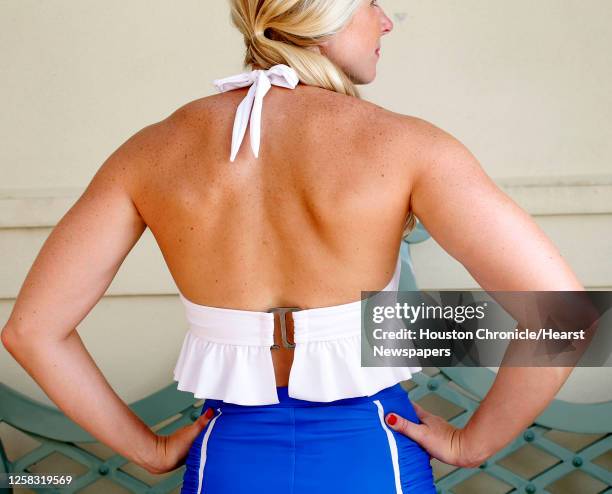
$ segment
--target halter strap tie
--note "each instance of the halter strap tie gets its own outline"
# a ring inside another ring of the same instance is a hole
[[[257,159],[259,151],[261,118],[263,99],[272,85],[293,89],[299,84],[299,78],[295,69],[283,64],[277,64],[266,70],[255,70],[220,79],[215,79],[213,83],[220,93],[243,87],[251,86],[247,94],[237,108],[233,127],[230,160],[234,161],[244,137],[247,125],[250,120],[250,133],[251,147]]]

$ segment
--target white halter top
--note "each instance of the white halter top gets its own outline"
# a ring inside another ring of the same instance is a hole
[[[192,392],[196,398],[215,399],[242,405],[262,405],[279,403],[271,351],[274,340],[274,313],[205,306],[191,302],[179,291],[179,297],[185,306],[189,329],[184,339],[174,371],[174,379],[179,390]],[[360,396],[369,396],[389,386],[410,378],[415,372],[422,371],[422,367],[361,367],[361,328],[362,314],[361,299],[351,303],[292,312],[295,348],[288,384],[288,397],[317,402],[325,402]],[[286,65],[277,65],[266,71],[258,70],[215,81],[221,91],[253,84],[247,95],[238,108],[234,124],[231,160],[235,157],[243,138],[250,111],[251,137],[254,152],[257,157],[262,100],[271,83],[292,88],[297,84],[297,73]],[[394,273],[384,290],[398,291],[402,265],[400,248]]]

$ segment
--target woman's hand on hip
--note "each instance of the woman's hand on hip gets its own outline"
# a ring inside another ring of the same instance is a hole
[[[154,474],[162,474],[176,469],[184,464],[192,444],[209,422],[214,414],[213,408],[208,408],[194,423],[183,427],[168,435],[157,435],[157,441],[150,462],[145,467],[148,472]]]
[[[386,423],[393,429],[403,434],[418,443],[429,453],[430,457],[435,458],[444,463],[461,467],[474,467],[481,464],[473,459],[463,434],[463,429],[455,427],[442,418],[425,410],[416,403],[412,403],[416,413],[421,422],[420,424],[411,421],[395,413],[388,413],[385,419]]]

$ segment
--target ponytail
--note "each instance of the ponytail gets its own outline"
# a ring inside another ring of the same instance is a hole
[[[334,91],[342,94],[359,97],[359,90],[342,69],[318,51],[317,46],[328,37],[338,32],[349,22],[362,0],[231,0],[231,18],[233,23],[243,34],[246,49],[244,65],[256,65],[265,70],[276,64],[286,64],[296,71],[302,83]]]

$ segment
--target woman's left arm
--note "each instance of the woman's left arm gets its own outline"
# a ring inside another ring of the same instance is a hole
[[[454,137],[430,123],[420,120],[421,138],[418,151],[420,158],[410,199],[413,211],[439,245],[462,264],[485,291],[584,291],[584,287],[551,241],[527,213],[502,191],[486,174],[472,153]],[[414,405],[422,424],[415,424],[402,417],[387,422],[394,428],[408,435],[427,449],[431,455],[445,462],[460,466],[476,466],[509,443],[545,409],[571,373],[573,367],[501,367],[491,388],[464,429],[457,429],[442,419]],[[517,396],[521,396],[520,403],[515,402]]]
[[[54,228],[42,247],[24,281],[8,321],[2,331],[2,342],[9,352],[66,415],[97,439],[128,459],[150,470],[155,468],[150,462],[156,447],[156,434],[134,414],[113,390],[86,349],[76,328],[104,294],[126,256],[147,227],[130,197],[137,176],[134,171],[146,158],[141,150],[150,147],[155,133],[152,125],[133,135],[104,162],[80,197]]]

